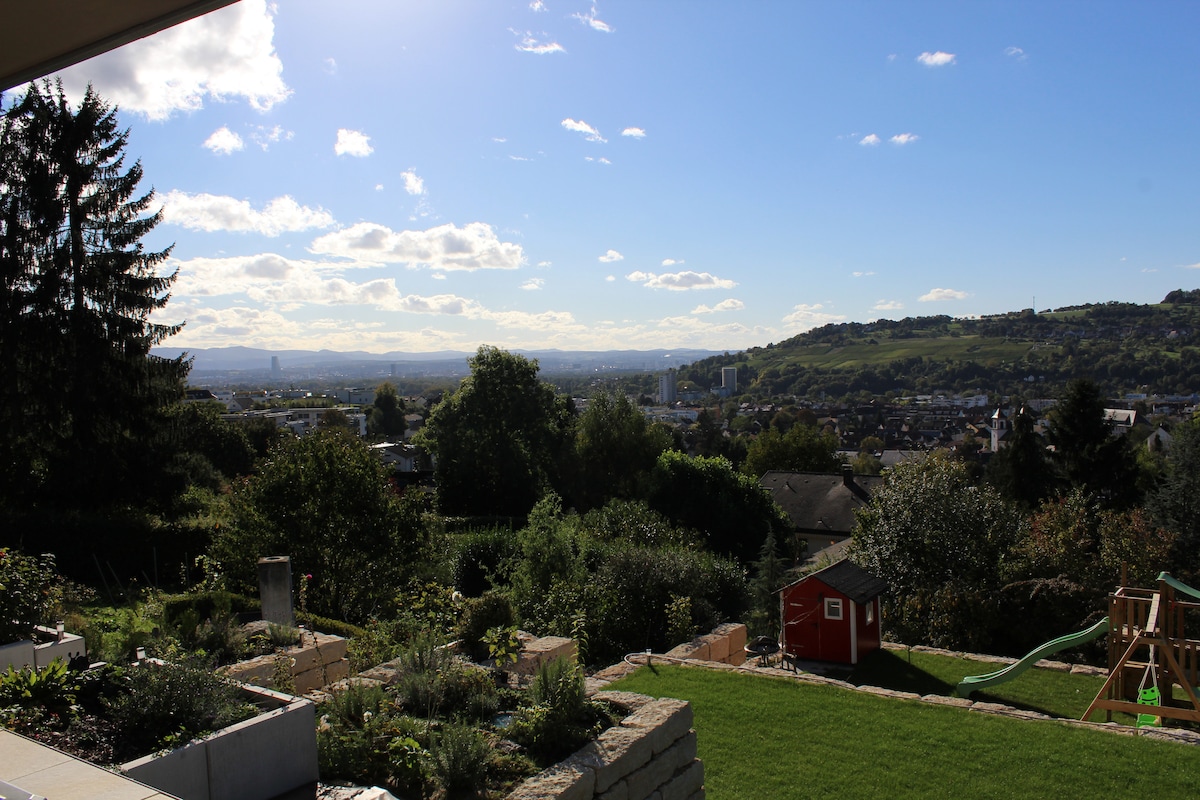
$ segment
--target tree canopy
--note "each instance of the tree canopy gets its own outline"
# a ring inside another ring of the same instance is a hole
[[[154,192],[137,193],[143,174],[140,162],[126,164],[127,131],[118,128],[116,113],[89,87],[77,108],[72,108],[60,86],[31,84],[25,95],[5,111],[0,134],[0,367],[0,424],[7,431],[0,454],[1,484],[13,495],[28,501],[53,497],[55,504],[88,505],[126,498],[147,486],[142,478],[157,467],[147,444],[161,408],[181,397],[188,361],[150,356],[150,349],[180,328],[151,321],[151,314],[166,306],[173,277],[158,272],[170,249],[148,252],[140,242],[160,221],[160,212],[150,212]]]
[[[567,456],[574,414],[569,399],[556,397],[553,387],[538,380],[538,362],[491,346],[482,346],[469,361],[471,373],[456,390],[435,407],[417,439],[434,455],[438,506],[444,513],[462,515],[491,515],[524,517],[548,489],[556,489],[562,461]]]

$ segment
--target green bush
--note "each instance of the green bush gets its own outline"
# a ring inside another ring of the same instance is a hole
[[[69,715],[75,702],[78,685],[75,674],[69,671],[65,662],[57,658],[40,671],[28,665],[17,671],[10,665],[5,673],[0,674],[0,708],[19,707],[25,709],[40,708],[63,719]]]
[[[588,700],[583,673],[574,662],[559,658],[541,664],[529,690],[529,704],[519,710],[509,730],[510,738],[525,747],[532,758],[541,765],[551,764],[569,755],[611,724],[611,720],[604,709]]]
[[[513,532],[510,528],[497,526],[485,529],[473,529],[456,536],[452,562],[453,578],[456,588],[468,597],[476,597],[507,582],[507,566],[519,553],[519,547]]]
[[[242,698],[240,689],[233,683],[214,674],[206,665],[143,661],[124,671],[124,691],[109,703],[111,715],[122,731],[122,748],[132,757],[156,750],[179,746],[196,737],[254,716],[257,709]]]
[[[482,782],[486,774],[491,748],[487,739],[481,732],[467,726],[451,724],[444,726],[432,740],[430,749],[433,763],[433,771],[442,787],[449,793],[453,793],[476,789]]]
[[[481,661],[492,656],[483,638],[491,628],[508,628],[514,624],[515,614],[512,604],[508,596],[497,591],[489,591],[481,596],[467,600],[458,626],[455,631],[455,636],[460,642],[460,646],[474,661]]]
[[[56,572],[54,555],[49,553],[31,557],[12,549],[0,548],[0,645],[31,637],[34,625],[52,623],[51,615],[56,609],[59,601],[63,579]]]

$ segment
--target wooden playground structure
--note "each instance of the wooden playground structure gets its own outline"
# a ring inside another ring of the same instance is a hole
[[[1108,679],[1081,719],[1088,720],[1096,710],[1105,710],[1109,722],[1115,710],[1136,716],[1138,727],[1161,724],[1163,719],[1176,719],[1200,723],[1200,703],[1196,687],[1200,686],[1200,639],[1188,639],[1187,630],[1200,634],[1200,592],[1176,580],[1164,572],[1158,576],[1157,589],[1127,587],[1124,575],[1121,588],[1109,596],[1108,627]]]

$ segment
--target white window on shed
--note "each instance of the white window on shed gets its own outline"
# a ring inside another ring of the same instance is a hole
[[[826,598],[824,601],[824,614],[825,618],[839,620],[843,619],[843,603],[841,598]]]

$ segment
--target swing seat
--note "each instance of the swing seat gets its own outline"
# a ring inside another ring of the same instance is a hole
[[[1139,697],[1137,702],[1141,705],[1156,707],[1161,707],[1161,693],[1157,686],[1139,689]],[[1147,727],[1161,727],[1161,717],[1151,713],[1139,713],[1134,726],[1138,728]]]

